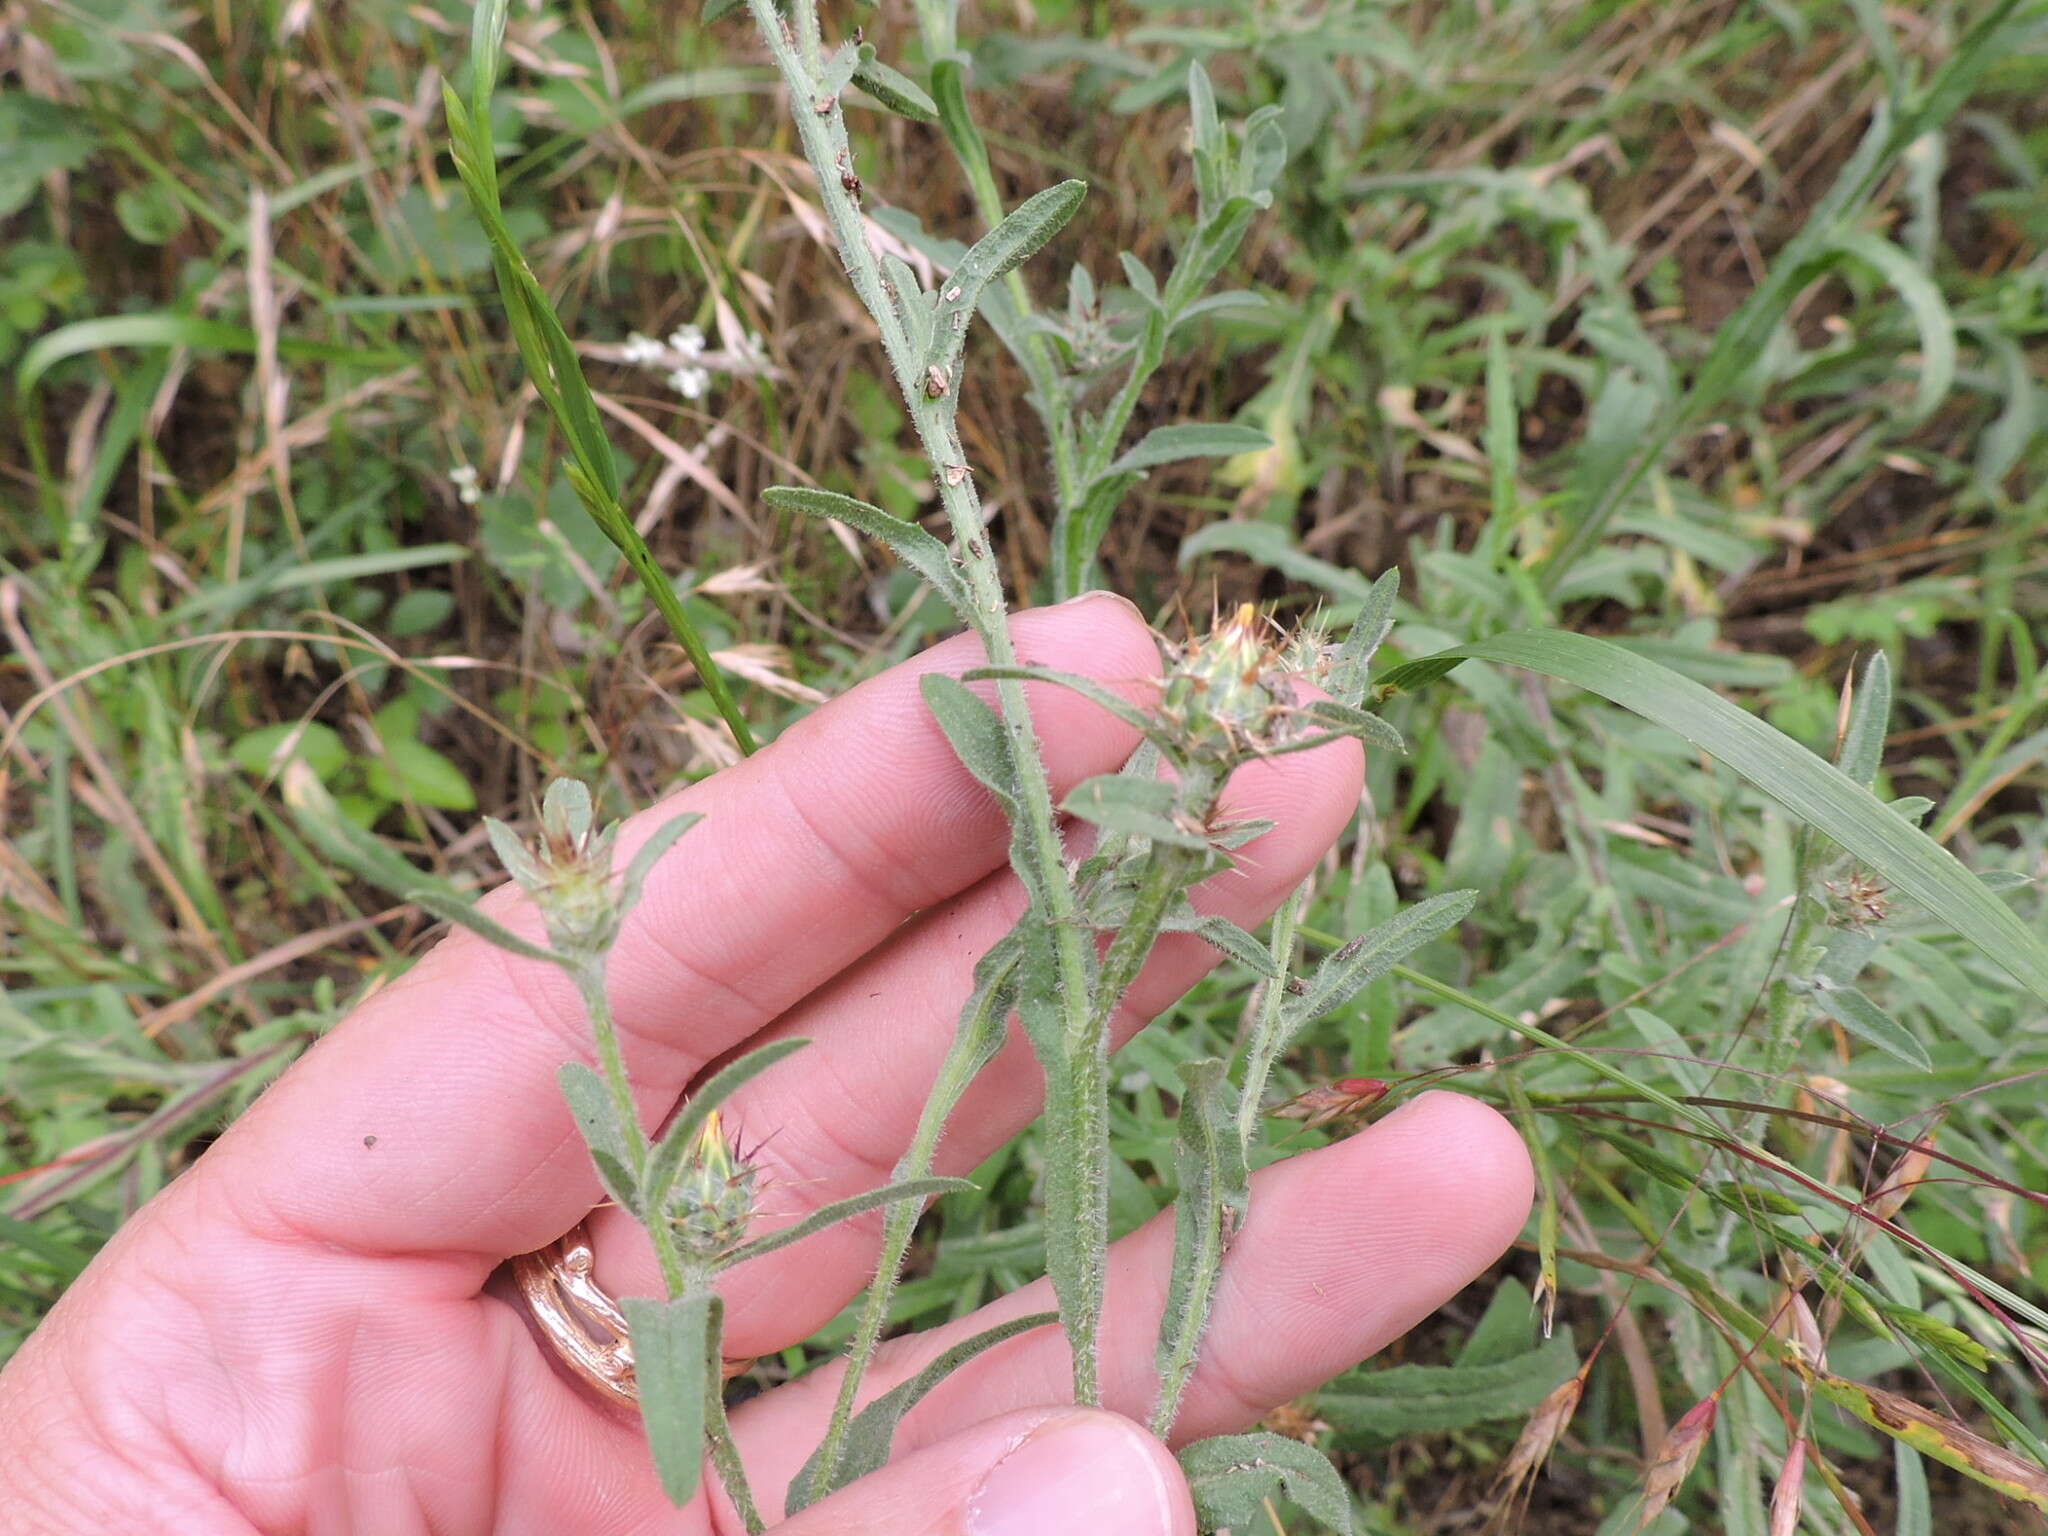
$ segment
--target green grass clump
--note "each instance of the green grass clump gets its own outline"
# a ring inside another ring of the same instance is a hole
[[[0,915],[0,1356],[25,1335],[112,1229],[423,935],[434,915],[353,875],[331,839],[465,888],[491,873],[473,822],[569,775],[621,806],[708,771],[939,632],[1094,583],[1136,595],[1166,629],[1245,601],[1336,635],[1402,584],[1386,653],[1352,691],[1409,749],[1373,751],[1356,829],[1281,924],[1118,1057],[1105,1120],[1067,1125],[1107,1147],[1081,1215],[1121,1232],[1208,1178],[1225,1205],[1242,1169],[1190,1160],[1176,1115],[1214,1112],[1265,946],[1309,971],[1416,906],[1476,891],[1468,917],[1289,1029],[1266,1099],[1352,1076],[1455,1085],[1510,1112],[1536,1151],[1542,1195],[1522,1246],[1439,1323],[1275,1419],[1341,1469],[1360,1530],[1422,1534],[1479,1510],[1542,1530],[1764,1530],[1789,1481],[1814,1531],[2025,1529],[1957,1426],[2048,1463],[2042,896],[2048,865],[2048,463],[2041,359],[2048,326],[2048,8],[2021,0],[1933,2],[1266,4],[873,13],[846,80],[845,147],[775,109],[782,70],[742,16],[708,25],[644,4],[512,6],[501,79],[474,72],[468,5],[171,9],[92,2],[35,7],[0,107],[0,350],[13,406],[0,428]],[[863,1332],[948,1318],[1044,1270],[1034,1130],[941,1200],[903,1284],[782,1363],[797,1370]],[[896,271],[950,271],[1005,212],[1073,178],[1090,193],[1053,246],[918,322]],[[1250,1167],[1334,1133],[1260,1121],[1253,1092],[1221,1113]],[[849,297],[830,246],[854,207],[893,245]],[[279,787],[288,771],[324,787],[329,842]],[[881,553],[808,515],[822,511],[889,538]],[[1895,1397],[1938,1416],[1899,1433]],[[1297,1533],[1332,1517],[1273,1506]]]

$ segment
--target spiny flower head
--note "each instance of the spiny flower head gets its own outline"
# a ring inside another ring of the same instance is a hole
[[[1206,637],[1178,651],[1172,659],[1161,698],[1161,714],[1193,745],[1211,744],[1242,749],[1261,741],[1287,704],[1284,658],[1273,646],[1253,604],[1243,604]]]
[[[744,1241],[757,1210],[759,1170],[728,1141],[718,1111],[709,1111],[686,1157],[669,1196],[668,1220],[684,1252],[692,1258],[709,1262],[726,1256]]]

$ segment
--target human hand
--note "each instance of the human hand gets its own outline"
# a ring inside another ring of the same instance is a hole
[[[683,1513],[662,1498],[638,1423],[567,1375],[493,1271],[569,1229],[603,1197],[554,1078],[560,1062],[590,1059],[589,1032],[567,978],[458,933],[361,1006],[108,1244],[0,1378],[0,1533],[146,1531],[721,1533],[738,1529],[711,1481]],[[706,818],[656,869],[611,958],[611,994],[645,1124],[660,1123],[708,1062],[781,1035],[815,1042],[744,1087],[727,1108],[764,1165],[774,1226],[883,1182],[902,1150],[951,1035],[975,959],[1012,924],[1023,900],[1004,863],[1005,824],[925,712],[916,678],[980,660],[969,639],[949,642],[828,704],[770,748],[628,824],[620,856],[681,809]],[[1190,1439],[1238,1428],[1370,1354],[1432,1311],[1494,1259],[1520,1227],[1531,1195],[1528,1161],[1508,1124],[1473,1100],[1433,1093],[1350,1139],[1265,1170],[1230,1258],[1179,1432]],[[1064,1338],[1042,1328],[988,1351],[954,1374],[903,1421],[894,1464],[776,1527],[785,1536],[1078,1531],[1180,1536],[1195,1529],[1185,1490],[1166,1450],[1113,1414],[1044,1406],[1070,1400]],[[1298,883],[1344,827],[1359,795],[1359,752],[1346,743],[1248,766],[1231,782],[1231,808],[1278,824],[1197,894],[1206,909],[1255,925]],[[727,1352],[755,1356],[794,1345],[836,1314],[871,1276],[878,1225],[851,1221],[726,1274]],[[1173,1239],[1169,1212],[1115,1247],[1103,1344],[1108,1407],[1141,1416],[1153,1391],[1153,1344]],[[1024,657],[1137,692],[1158,667],[1151,640],[1129,606],[1099,596],[1015,620]],[[732,1416],[736,1439],[769,1514],[823,1431],[837,1374],[831,1367],[745,1403]],[[1043,1086],[1027,1045],[1015,1038],[964,1099],[941,1150],[940,1172],[968,1171],[1031,1120]],[[1072,694],[1034,686],[1029,695],[1057,792],[1119,765],[1135,744],[1130,729]],[[867,1386],[877,1394],[955,1339],[1052,1304],[1043,1281],[958,1322],[885,1348]],[[1118,1021],[1122,1039],[1178,997],[1216,958],[1181,935],[1161,944]],[[600,1285],[617,1296],[661,1289],[643,1233],[609,1208],[590,1219]],[[518,933],[538,935],[538,919],[509,888],[485,907]]]

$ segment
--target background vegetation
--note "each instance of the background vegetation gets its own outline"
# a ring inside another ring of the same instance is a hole
[[[1043,0],[965,14],[978,111],[1006,202],[1070,174],[1095,188],[1081,217],[1024,275],[1054,311],[1069,264],[1093,272],[1101,310],[1070,321],[1115,355],[1120,250],[1164,272],[1193,212],[1185,63],[1206,61],[1227,117],[1278,104],[1291,157],[1222,283],[1243,291],[1184,329],[1133,425],[1236,420],[1273,447],[1153,470],[1111,525],[1102,574],[1176,632],[1216,604],[1256,598],[1288,620],[1357,607],[1373,574],[1403,568],[1402,656],[1537,623],[1619,638],[1834,756],[1841,685],[1865,657],[1862,745],[1880,790],[1993,882],[2038,932],[2048,863],[2048,442],[2041,431],[2048,314],[2048,20],[2041,5],[1810,0],[1222,0],[1208,7]],[[339,876],[300,834],[275,774],[296,753],[364,827],[458,879],[487,869],[477,811],[522,816],[549,775],[592,775],[633,806],[730,756],[710,699],[558,472],[563,449],[522,378],[445,146],[437,80],[465,54],[466,4],[12,0],[0,7],[0,362],[11,375],[0,442],[0,915],[0,1358],[121,1221],[353,999],[420,948],[430,924]],[[1904,1441],[1802,1392],[1799,1362],[1903,1396],[2042,1461],[2048,1244],[2042,1003],[1670,733],[1597,698],[1476,665],[1388,710],[1412,754],[1375,756],[1358,830],[1321,882],[1303,932],[1320,945],[1440,889],[1484,892],[1471,921],[1317,1029],[1287,1068],[1289,1091],[1350,1074],[1451,1083],[1514,1112],[1541,1155],[1545,1197],[1524,1246],[1434,1325],[1275,1421],[1340,1456],[1375,1532],[1466,1531],[1498,1507],[1497,1470],[1545,1399],[1583,1369],[1584,1400],[1532,1496],[1537,1531],[1630,1530],[1666,1430],[1705,1398],[1720,1409],[1698,1470],[1654,1528],[1765,1532],[1793,1421],[1812,1435],[1803,1519],[1813,1531],[2033,1530],[2033,1514],[1942,1462],[1944,1429]],[[516,3],[497,122],[508,218],[587,356],[634,512],[765,738],[854,679],[918,649],[949,623],[908,574],[758,500],[762,486],[809,479],[916,518],[932,497],[747,28],[636,0]],[[940,1206],[897,1312],[905,1323],[951,1315],[1039,1271],[1028,1134]],[[1249,984],[1223,973],[1123,1055],[1117,1220],[1134,1225],[1172,1196],[1174,1065],[1231,1047]],[[1017,590],[1034,591],[1049,557],[1041,438],[1010,363],[983,337],[960,415]],[[934,131],[874,112],[856,123],[868,199],[951,235],[980,229],[974,196]],[[863,17],[885,57],[907,61],[916,31],[893,3]],[[1852,157],[1881,113],[1912,130],[1868,176]],[[1953,68],[1975,22],[2015,18],[1969,70]]]

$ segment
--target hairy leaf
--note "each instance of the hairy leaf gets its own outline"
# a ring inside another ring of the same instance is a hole
[[[1281,1493],[1340,1536],[1353,1536],[1351,1493],[1329,1461],[1311,1446],[1268,1432],[1207,1438],[1186,1446],[1178,1456],[1188,1481],[1201,1531],[1250,1529],[1263,1518],[1264,1500]]]
[[[1166,1306],[1161,1321],[1155,1357],[1161,1383],[1151,1418],[1152,1431],[1163,1438],[1171,1433],[1187,1385],[1195,1368],[1228,1248],[1248,1211],[1250,1192],[1245,1150],[1235,1128],[1226,1063],[1215,1058],[1180,1064],[1183,1091],[1179,1115],[1176,1161],[1179,1191],[1175,1207],[1175,1239]]]
[[[899,1201],[921,1201],[948,1193],[974,1190],[970,1180],[948,1177],[925,1177],[897,1182],[826,1205],[794,1224],[741,1245],[720,1267],[728,1267],[760,1257],[793,1244],[842,1221]]]
[[[812,487],[780,486],[763,491],[763,499],[770,507],[810,517],[844,522],[886,545],[896,556],[915,571],[966,621],[974,615],[974,605],[958,566],[945,544],[921,527],[854,498]]]
[[[608,1194],[628,1213],[640,1213],[635,1168],[639,1161],[635,1148],[638,1127],[621,1126],[614,1100],[600,1076],[586,1064],[566,1063],[558,1070],[557,1080]]]
[[[678,1508],[688,1502],[698,1488],[704,1454],[705,1417],[714,1294],[704,1292],[673,1300],[639,1297],[624,1297],[619,1304],[628,1324],[643,1423],[663,1490]]]

